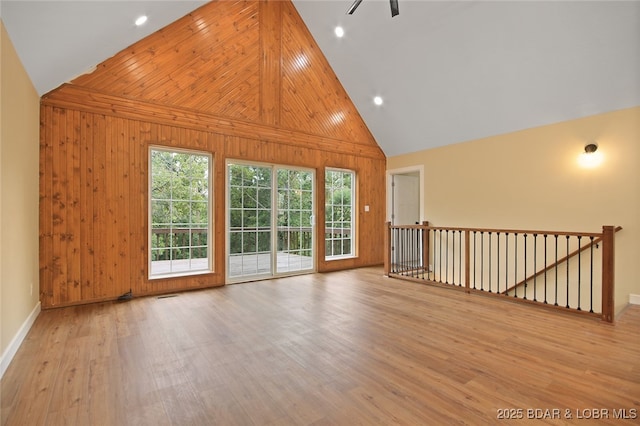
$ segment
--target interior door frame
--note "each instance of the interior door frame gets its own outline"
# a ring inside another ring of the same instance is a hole
[[[388,169],[386,172],[386,222],[392,222],[393,208],[393,175],[401,175],[418,172],[419,177],[419,200],[420,222],[425,221],[425,216],[424,201],[425,197],[424,193],[425,191],[424,176],[424,165],[417,165],[394,169]]]

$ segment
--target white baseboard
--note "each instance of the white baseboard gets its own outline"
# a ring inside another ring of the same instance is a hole
[[[41,304],[39,301],[31,313],[24,322],[2,355],[0,359],[0,379],[2,378],[7,369],[35,321],[41,310]]]
[[[632,304],[636,305],[640,305],[640,295],[636,294],[630,294],[629,297],[629,303]]]

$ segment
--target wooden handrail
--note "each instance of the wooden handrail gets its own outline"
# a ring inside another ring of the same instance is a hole
[[[419,225],[391,225],[391,228],[412,229],[420,229],[450,231],[462,231],[492,233],[499,233],[503,234],[505,233],[522,235],[523,234],[555,235],[562,236],[600,237],[602,233],[578,232],[545,231],[543,230],[524,230],[489,228],[478,228],[456,227],[439,227]]]
[[[577,249],[560,259],[554,262],[550,265],[537,272],[530,276],[525,278],[516,284],[503,291],[502,290],[502,294],[507,294],[515,289],[516,289],[535,278],[545,273],[570,259],[593,245],[597,245],[603,241],[602,233],[597,235],[601,235],[593,241]],[[617,232],[623,229],[620,225],[613,230]],[[581,236],[585,236],[585,234],[577,234]],[[569,233],[560,235],[570,235]]]

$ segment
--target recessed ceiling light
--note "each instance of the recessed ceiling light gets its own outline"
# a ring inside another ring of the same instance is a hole
[[[136,19],[135,24],[136,26],[140,26],[144,24],[147,20],[148,19],[146,15],[142,15]]]
[[[383,101],[382,97],[378,96],[375,96],[373,100],[375,104],[379,106],[383,104]]]
[[[344,30],[341,26],[337,26],[334,31],[336,36],[339,38],[343,37],[344,35]]]

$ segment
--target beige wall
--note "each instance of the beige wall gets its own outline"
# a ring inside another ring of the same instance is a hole
[[[640,294],[640,271],[637,266],[640,258],[640,107],[623,110],[419,152],[388,158],[387,168],[391,170],[420,165],[424,167],[424,219],[436,226],[458,226],[598,232],[603,225],[621,225],[624,229],[616,234],[616,311],[620,311],[628,303],[630,294]],[[596,142],[604,158],[603,163],[596,169],[583,169],[576,160],[588,142]]]
[[[1,61],[0,92],[0,295],[0,353],[4,355],[9,345],[38,305],[39,292],[38,281],[38,208],[39,194],[38,185],[39,151],[39,97],[16,54],[3,24],[0,24]]]

